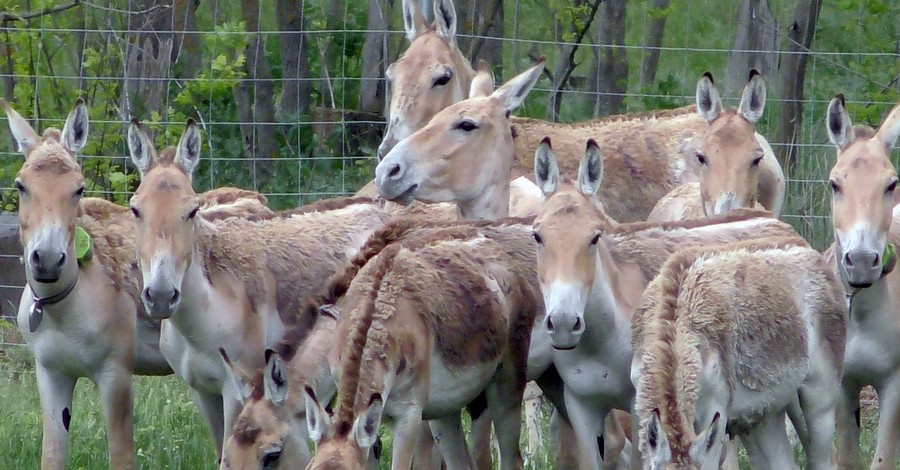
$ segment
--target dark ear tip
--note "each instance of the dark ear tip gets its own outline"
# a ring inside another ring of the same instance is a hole
[[[547,146],[552,148],[552,145],[550,136],[544,136],[540,143],[543,145],[547,145]]]
[[[218,350],[219,353],[222,358],[227,361],[230,361],[229,357],[223,347],[219,347]]]
[[[264,353],[265,362],[268,363],[272,357],[272,356],[276,354],[276,353],[273,349],[269,348],[267,348]]]
[[[587,141],[586,146],[586,150],[596,149],[600,147],[599,146],[595,139],[591,138],[590,137]]]
[[[707,78],[710,82],[714,84],[714,79],[712,73],[709,71],[705,71],[702,75],[703,78]]]
[[[131,117],[133,118],[130,121],[130,123],[134,126],[138,128],[141,128],[141,125],[140,120],[135,117]]]
[[[186,127],[195,127],[196,125],[196,121],[192,118],[188,118],[186,122]]]
[[[756,77],[762,75],[757,69],[753,68],[754,69],[751,69],[749,74],[748,81],[751,80]]]
[[[308,385],[304,385],[304,390],[307,395],[315,400],[317,400],[314,390]]]
[[[842,106],[845,106],[845,96],[842,94],[844,93],[839,93],[835,95],[834,99],[838,99]]]
[[[81,97],[77,97],[74,104],[75,107],[81,106],[85,104],[85,102],[83,98]]]
[[[371,395],[368,406],[369,405],[370,406],[376,402],[377,401],[382,401],[382,397],[380,393],[376,392]]]

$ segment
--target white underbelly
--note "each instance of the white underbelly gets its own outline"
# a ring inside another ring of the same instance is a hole
[[[497,370],[499,359],[478,366],[462,368],[449,368],[440,358],[437,354],[432,354],[430,369],[429,394],[423,414],[426,419],[440,417],[459,410],[472,401],[479,393],[483,391]]]

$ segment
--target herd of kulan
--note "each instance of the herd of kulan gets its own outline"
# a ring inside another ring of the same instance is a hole
[[[0,101],[25,162],[15,181],[27,287],[19,304],[18,325],[34,357],[43,418],[42,469],[64,468],[75,381],[84,376],[97,384],[107,427],[110,468],[134,468],[132,375],[176,375],[183,379],[210,429],[220,469],[354,469],[376,465],[381,455],[380,425],[391,423],[391,468],[491,469],[494,454],[503,470],[522,468],[523,396],[543,394],[553,405],[551,457],[557,468],[737,469],[737,446],[742,443],[753,469],[798,468],[791,440],[800,443],[808,468],[894,468],[900,436],[900,310],[900,275],[894,272],[900,229],[898,178],[889,155],[900,134],[900,106],[893,108],[878,130],[851,124],[842,94],[832,99],[823,120],[836,151],[830,176],[834,244],[820,254],[779,217],[785,195],[785,177],[766,139],[754,131],[767,99],[763,78],[752,70],[737,109],[724,109],[709,72],[698,79],[695,106],[567,124],[512,117],[544,70],[541,62],[497,88],[485,63],[474,69],[455,44],[456,18],[451,0],[436,0],[434,24],[427,24],[415,1],[402,1],[408,49],[388,70],[391,111],[373,182],[353,197],[326,200],[277,213],[255,192],[226,187],[196,195],[191,176],[200,159],[201,131],[189,120],[177,146],[158,151],[137,120],[127,129],[127,144],[142,181],[127,207],[88,197],[76,155],[85,146],[89,124],[85,105],[79,98],[61,131],[50,127],[40,135],[6,102]],[[879,414],[874,459],[863,463],[860,451],[860,390],[870,384],[877,391]],[[471,451],[460,420],[463,408],[472,416]]]

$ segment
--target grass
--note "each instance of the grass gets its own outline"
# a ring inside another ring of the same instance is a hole
[[[196,408],[191,401],[185,384],[173,376],[163,377],[136,377],[134,386],[135,394],[135,445],[139,469],[165,469],[188,468],[198,470],[215,470],[215,456],[210,436]],[[36,468],[40,462],[41,442],[41,420],[40,405],[30,356],[24,348],[14,348],[0,352],[0,407],[4,416],[0,423],[0,467],[15,463],[14,468]],[[77,385],[74,399],[67,469],[95,469],[108,467],[106,434],[95,385],[84,378]],[[863,413],[862,451],[865,459],[871,459],[874,452],[877,414],[873,409]],[[382,429],[385,448],[380,466],[383,470],[389,468],[390,442],[389,430]],[[546,453],[537,457],[534,468],[544,469],[552,468],[553,457]],[[545,419],[542,426],[546,450],[550,449],[548,424]],[[745,454],[741,448],[741,468],[749,469]]]

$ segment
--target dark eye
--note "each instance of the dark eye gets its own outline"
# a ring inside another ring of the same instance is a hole
[[[832,179],[829,183],[834,194],[835,193],[836,194],[841,192],[841,190],[837,183],[833,180]]]
[[[533,237],[536,243],[538,244],[542,244],[543,242],[541,237],[537,232],[533,232]]]
[[[465,132],[469,132],[473,131],[479,127],[475,122],[466,119],[459,122],[455,124],[454,129],[458,129]]]
[[[592,246],[596,246],[599,241],[601,237],[601,234],[598,233],[591,239],[590,244]]]
[[[17,179],[14,183],[15,189],[21,194],[25,194],[26,190],[23,184],[18,180]]]
[[[270,452],[264,455],[262,465],[264,469],[276,468],[281,457],[281,450],[278,451]]]
[[[190,220],[194,219],[198,212],[199,208],[199,206],[196,206],[189,212],[186,218],[186,220]]]
[[[897,184],[898,184],[898,180],[894,180],[886,189],[886,193],[893,193],[896,188]]]
[[[132,206],[131,205],[130,209],[136,220],[137,219],[141,219],[141,212],[136,207]]]
[[[77,198],[82,198],[85,192],[85,188],[84,186],[80,186],[75,192],[73,196]]]
[[[754,159],[751,166],[759,166],[759,165],[763,159],[763,157],[759,157],[755,159]]]
[[[698,161],[701,165],[705,165],[707,164],[706,157],[702,154],[697,152],[696,157]]]
[[[437,87],[447,85],[451,79],[452,77],[452,72],[448,71],[443,75],[442,75],[434,80],[433,87]]]

